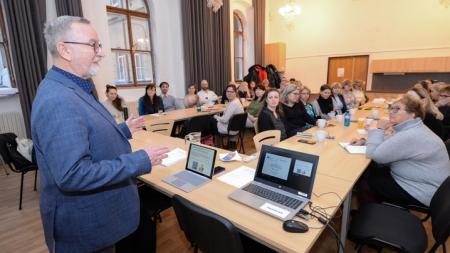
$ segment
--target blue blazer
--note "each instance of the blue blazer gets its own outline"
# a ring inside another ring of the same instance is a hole
[[[51,252],[92,252],[114,244],[135,230],[139,222],[139,199],[134,177],[150,172],[151,164],[146,152],[142,150],[132,153],[128,139],[132,136],[125,123],[117,125],[113,117],[92,95],[88,94],[72,81],[60,73],[50,69],[45,78],[40,84],[36,97],[33,103],[31,120],[32,134],[38,164],[40,171],[40,209],[47,246]]]

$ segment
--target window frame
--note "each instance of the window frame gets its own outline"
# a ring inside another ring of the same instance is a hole
[[[236,67],[235,65],[238,58],[241,60],[242,64],[241,70],[242,72],[242,79],[245,75],[244,58],[245,58],[244,43],[245,42],[244,37],[244,24],[239,14],[235,11],[234,13],[233,11],[233,41],[234,45],[233,56],[233,62],[234,68],[236,71]],[[241,53],[242,57],[237,57],[235,51],[236,53],[236,40],[239,36],[242,37]],[[242,31],[236,31],[234,25],[235,18],[237,19],[240,24]],[[243,81],[243,80],[239,80],[236,72],[235,70],[234,77],[235,81]]]
[[[126,87],[144,87],[149,84],[155,83],[155,70],[152,40],[151,26],[150,17],[151,17],[150,10],[147,0],[142,0],[147,11],[147,13],[137,11],[128,9],[129,7],[129,0],[124,0],[125,5],[127,9],[111,6],[105,3],[107,13],[123,15],[125,16],[127,21],[128,37],[128,41],[130,49],[116,48],[110,48],[112,52],[116,52],[120,51],[125,52],[130,54],[132,81],[132,83],[122,84],[115,84],[117,88]],[[133,42],[132,17],[146,19],[148,23],[150,42],[149,40],[150,50],[140,50],[134,49]],[[151,63],[152,79],[151,81],[139,82],[137,78],[138,72],[137,74],[136,53],[146,53],[150,54]],[[109,23],[108,26],[109,29]]]
[[[17,88],[16,81],[13,69],[8,40],[6,27],[6,23],[4,14],[3,9],[3,5],[0,1],[0,27],[2,35],[3,42],[0,42],[4,49],[7,67],[11,84],[11,88]]]

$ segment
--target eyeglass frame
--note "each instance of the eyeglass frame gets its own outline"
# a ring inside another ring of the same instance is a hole
[[[95,53],[98,54],[102,49],[102,44],[97,42],[93,42],[93,44],[88,42],[83,42],[67,41],[63,41],[63,43],[71,44],[82,45],[86,45],[92,47]]]

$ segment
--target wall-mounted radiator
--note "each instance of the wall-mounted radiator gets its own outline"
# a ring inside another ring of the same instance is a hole
[[[26,138],[26,134],[24,122],[22,114],[19,112],[1,112],[0,115],[0,133],[4,133],[11,132],[15,133],[18,137],[22,138]]]

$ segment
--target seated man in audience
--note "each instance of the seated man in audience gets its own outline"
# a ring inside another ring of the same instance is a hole
[[[199,101],[200,105],[214,105],[218,98],[215,92],[209,89],[209,85],[207,80],[202,80],[201,83],[201,89],[197,94],[199,98]]]
[[[178,109],[176,107],[176,100],[173,96],[168,94],[169,86],[170,85],[166,82],[161,82],[159,86],[161,90],[161,97],[163,102],[164,110],[165,112],[174,110]]]

